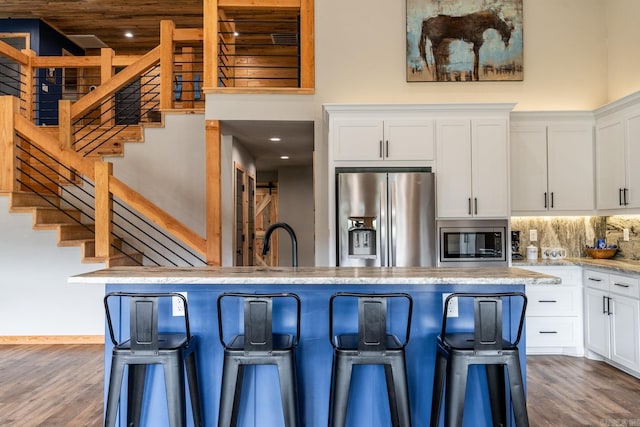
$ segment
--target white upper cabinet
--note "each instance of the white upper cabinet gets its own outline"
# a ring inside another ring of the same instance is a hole
[[[640,93],[636,93],[606,106],[596,110],[597,125],[596,130],[596,164],[597,186],[597,209],[602,210],[617,210],[634,209],[636,213],[640,207],[640,169],[637,165],[640,154]]]
[[[589,114],[579,114],[580,117],[567,118],[559,113],[557,117],[551,118],[554,113],[547,113],[543,116],[533,113],[512,116],[511,131],[511,211],[515,214],[532,214],[543,215],[547,213],[569,214],[576,213],[592,213],[595,207],[594,178],[593,117]]]
[[[436,122],[436,153],[437,209],[439,218],[502,218],[508,216],[508,170],[507,119],[455,119],[451,120],[443,119]]]
[[[423,119],[347,119],[343,120],[336,120],[333,125],[334,134],[333,143],[333,160],[368,161],[414,161],[418,160],[431,161],[434,157],[434,135],[433,120]]]

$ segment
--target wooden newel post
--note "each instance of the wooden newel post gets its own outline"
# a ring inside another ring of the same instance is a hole
[[[160,23],[160,41],[161,45],[160,52],[160,109],[165,110],[173,108],[173,93],[174,71],[173,73],[174,62],[173,58],[175,45],[174,39],[175,25],[171,20],[162,20]]]
[[[100,161],[95,162],[95,256],[101,258],[108,258],[115,253],[111,245],[112,215],[113,200],[109,188],[109,180],[112,174],[113,168],[112,163]]]
[[[17,139],[14,128],[14,116],[19,110],[19,99],[12,96],[2,96],[0,99],[0,192],[11,192],[19,190],[17,179],[17,148],[16,150]]]

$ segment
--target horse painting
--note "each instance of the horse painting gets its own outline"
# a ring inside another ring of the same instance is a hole
[[[480,57],[480,50],[485,42],[484,33],[490,29],[496,30],[499,34],[506,49],[507,48],[514,28],[512,24],[504,20],[493,10],[485,10],[460,16],[438,15],[422,20],[422,29],[418,44],[420,56],[429,69],[429,63],[427,56],[427,42],[431,42],[431,50],[435,67],[435,80],[440,81],[447,80],[450,54],[450,46],[453,41],[460,40],[472,45],[473,57],[473,68],[470,80],[480,80],[479,69]]]

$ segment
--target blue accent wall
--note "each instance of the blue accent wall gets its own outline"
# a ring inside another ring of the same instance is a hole
[[[84,56],[85,52],[65,36],[44,22],[38,19],[0,19],[0,33],[30,33],[30,48],[39,56],[62,56],[63,49],[77,56]],[[58,125],[58,102],[62,97],[62,69],[56,69],[51,79],[47,79],[47,70],[39,70],[37,75],[36,104],[36,124]]]

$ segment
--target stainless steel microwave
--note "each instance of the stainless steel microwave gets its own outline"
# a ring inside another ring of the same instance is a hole
[[[447,220],[438,222],[438,236],[439,240],[438,249],[438,265],[444,267],[457,267],[508,266],[507,247],[507,234],[508,222],[504,220]]]

